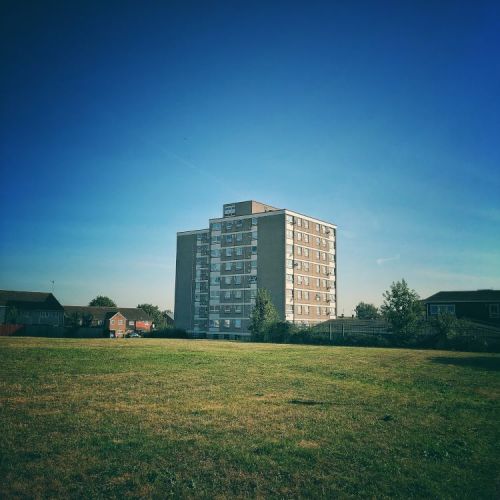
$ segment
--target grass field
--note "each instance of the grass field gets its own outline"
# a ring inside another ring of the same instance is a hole
[[[0,338],[0,497],[222,497],[371,497],[498,498],[500,494],[500,355],[393,349],[346,348],[198,341],[129,339],[79,340],[19,338]]]

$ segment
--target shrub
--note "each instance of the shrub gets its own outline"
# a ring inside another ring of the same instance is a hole
[[[145,338],[174,338],[185,339],[190,337],[185,330],[177,328],[167,327],[162,329],[154,330],[149,332],[145,332],[143,336]]]

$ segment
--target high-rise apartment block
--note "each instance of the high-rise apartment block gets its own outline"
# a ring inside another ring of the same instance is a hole
[[[281,318],[297,324],[312,325],[336,318],[336,225],[285,209],[279,209],[254,201],[245,201],[223,205],[223,218],[209,219],[209,228],[177,233],[177,247],[175,301],[175,327],[186,329],[193,337],[224,338],[243,338],[251,335],[248,329],[258,287],[268,290]]]

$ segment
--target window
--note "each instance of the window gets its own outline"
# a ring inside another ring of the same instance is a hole
[[[304,276],[304,284],[307,286],[309,286],[310,283],[309,278],[308,276]]]
[[[325,289],[327,286],[327,282],[324,278],[322,281],[322,285]]]
[[[447,314],[455,314],[455,304],[438,304],[436,305],[430,305],[430,314],[432,315]]]
[[[119,319],[121,320],[118,320],[118,325],[123,325],[123,320]]]
[[[321,252],[317,251],[316,252],[316,257],[319,261],[320,260],[321,254]]]
[[[235,267],[236,271],[241,271],[243,268],[243,263],[241,262],[236,262]]]
[[[303,267],[302,266],[301,261],[295,261],[294,264],[296,269],[299,270]]]
[[[240,329],[241,327],[241,320],[239,319],[235,319],[234,321],[234,325],[236,329]]]
[[[302,240],[302,233],[298,232],[296,233],[297,237],[297,240],[300,241]]]
[[[296,308],[296,313],[299,315],[303,314],[302,313],[302,307],[301,305],[297,305]]]
[[[287,223],[293,224],[293,216],[289,215],[286,215],[286,219]]]
[[[235,313],[240,314],[242,312],[242,308],[241,305],[235,305],[234,308]]]
[[[316,237],[316,243],[319,247],[321,240],[321,238],[320,237]]]
[[[214,272],[219,272],[220,270],[220,264],[216,263],[211,263],[211,271]]]
[[[223,319],[223,324],[224,328],[230,328],[230,321],[229,319],[225,319],[224,321]]]
[[[242,294],[241,290],[239,290],[235,291],[235,295],[234,293],[236,299],[240,299],[242,298]]]
[[[293,305],[289,304],[287,304],[286,307],[286,314],[293,314]]]
[[[212,226],[212,230],[215,231],[220,231],[221,229],[221,223],[217,222],[218,223],[213,223]]]
[[[129,326],[133,326],[134,325],[134,321],[129,321]]]
[[[230,262],[226,262],[225,265],[225,270],[227,271],[231,271],[232,267],[232,264]]]
[[[322,260],[325,261],[326,261],[326,256],[327,254],[323,252],[322,255]]]
[[[235,276],[234,279],[234,283],[237,285],[241,285],[241,276]]]
[[[231,298],[231,292],[229,291],[225,291],[224,293],[224,297],[227,301],[228,300]]]
[[[286,250],[287,254],[292,254],[293,252],[293,246],[289,244],[286,245]]]
[[[253,255],[257,254],[257,246],[252,246],[251,249],[252,249],[252,253]]]
[[[309,227],[309,221],[305,220],[303,222],[304,228],[308,229]]]
[[[317,263],[315,267],[316,269],[316,273],[320,273],[320,265],[318,264]]]
[[[236,250],[236,256],[242,256],[243,254],[243,248],[241,247],[237,247]]]
[[[220,277],[211,277],[210,280],[210,284],[213,285],[219,285],[220,283]]]
[[[252,240],[256,240],[258,239],[257,232],[258,231],[252,231]]]
[[[316,231],[319,232],[320,230],[320,225],[316,223],[315,226]]]
[[[227,222],[225,226],[227,231],[233,230],[232,229],[232,224],[231,222]]]
[[[294,279],[293,281],[293,275],[288,273],[286,275],[286,281],[289,282],[293,283]]]
[[[229,204],[224,206],[224,216],[230,216],[235,215],[235,204]]]
[[[307,306],[303,306],[304,308],[304,313],[305,315],[309,315],[309,308],[310,310],[309,306],[305,305]]]
[[[226,285],[230,285],[232,282],[232,276],[225,276],[224,280]]]
[[[318,277],[316,280],[316,286],[318,289],[321,285],[320,284],[320,280]]]
[[[238,242],[242,242],[243,237],[242,233],[238,233],[236,236],[236,241]]]
[[[210,320],[209,323],[210,327],[213,328],[219,328],[219,320],[217,319],[213,320]]]
[[[250,276],[249,276],[248,280],[250,284],[254,284],[257,283],[257,276],[252,275]]]
[[[255,260],[251,261],[251,269],[257,269],[257,262],[258,261]]]
[[[309,300],[309,291],[305,291],[303,292],[304,300]]]
[[[500,304],[489,304],[489,317],[492,318],[499,318],[500,316]]]
[[[287,238],[292,239],[293,239],[293,231],[291,230],[287,230],[286,233]]]
[[[257,290],[252,289],[251,291],[250,289],[250,297],[251,299],[255,299],[257,294]]]
[[[220,292],[218,291],[210,291],[210,299],[218,300],[220,297]]]
[[[301,275],[297,275],[296,278],[296,283],[299,285],[301,285],[303,281],[303,277]]]
[[[231,257],[233,252],[233,249],[231,248],[227,248],[225,249],[226,251],[226,255],[227,257]]]
[[[110,322],[111,325],[114,325],[115,321],[116,320],[111,319]]]
[[[216,258],[219,257],[220,257],[220,250],[218,249],[212,249],[211,252],[211,256]]]
[[[293,267],[293,261],[290,259],[286,259],[286,266],[287,268],[292,269]]]
[[[302,255],[302,247],[297,246],[296,248],[297,254],[297,255],[301,256],[299,255]]]
[[[226,238],[226,243],[232,243],[233,241],[233,235],[226,235],[225,240]]]
[[[231,313],[231,307],[230,305],[226,305],[225,307],[224,305],[224,312],[227,313]]]
[[[300,301],[302,298],[302,290],[297,290],[297,297]]]
[[[308,248],[304,248],[304,255],[305,257],[309,257],[309,250]]]
[[[317,307],[316,312],[318,316],[321,316],[321,307]]]
[[[256,217],[252,217],[252,225],[257,225],[257,219]]]
[[[304,234],[304,240],[307,244],[309,241],[309,235],[305,233]]]
[[[304,271],[309,271],[309,263],[307,262],[303,262],[303,267]]]
[[[302,226],[302,220],[300,218],[296,217],[295,219],[297,226],[300,226],[298,227]]]

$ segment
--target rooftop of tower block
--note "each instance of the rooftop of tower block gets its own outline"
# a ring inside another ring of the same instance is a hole
[[[259,213],[280,210],[278,208],[259,202],[252,200],[246,201],[223,204],[223,216],[226,217],[248,215]]]

